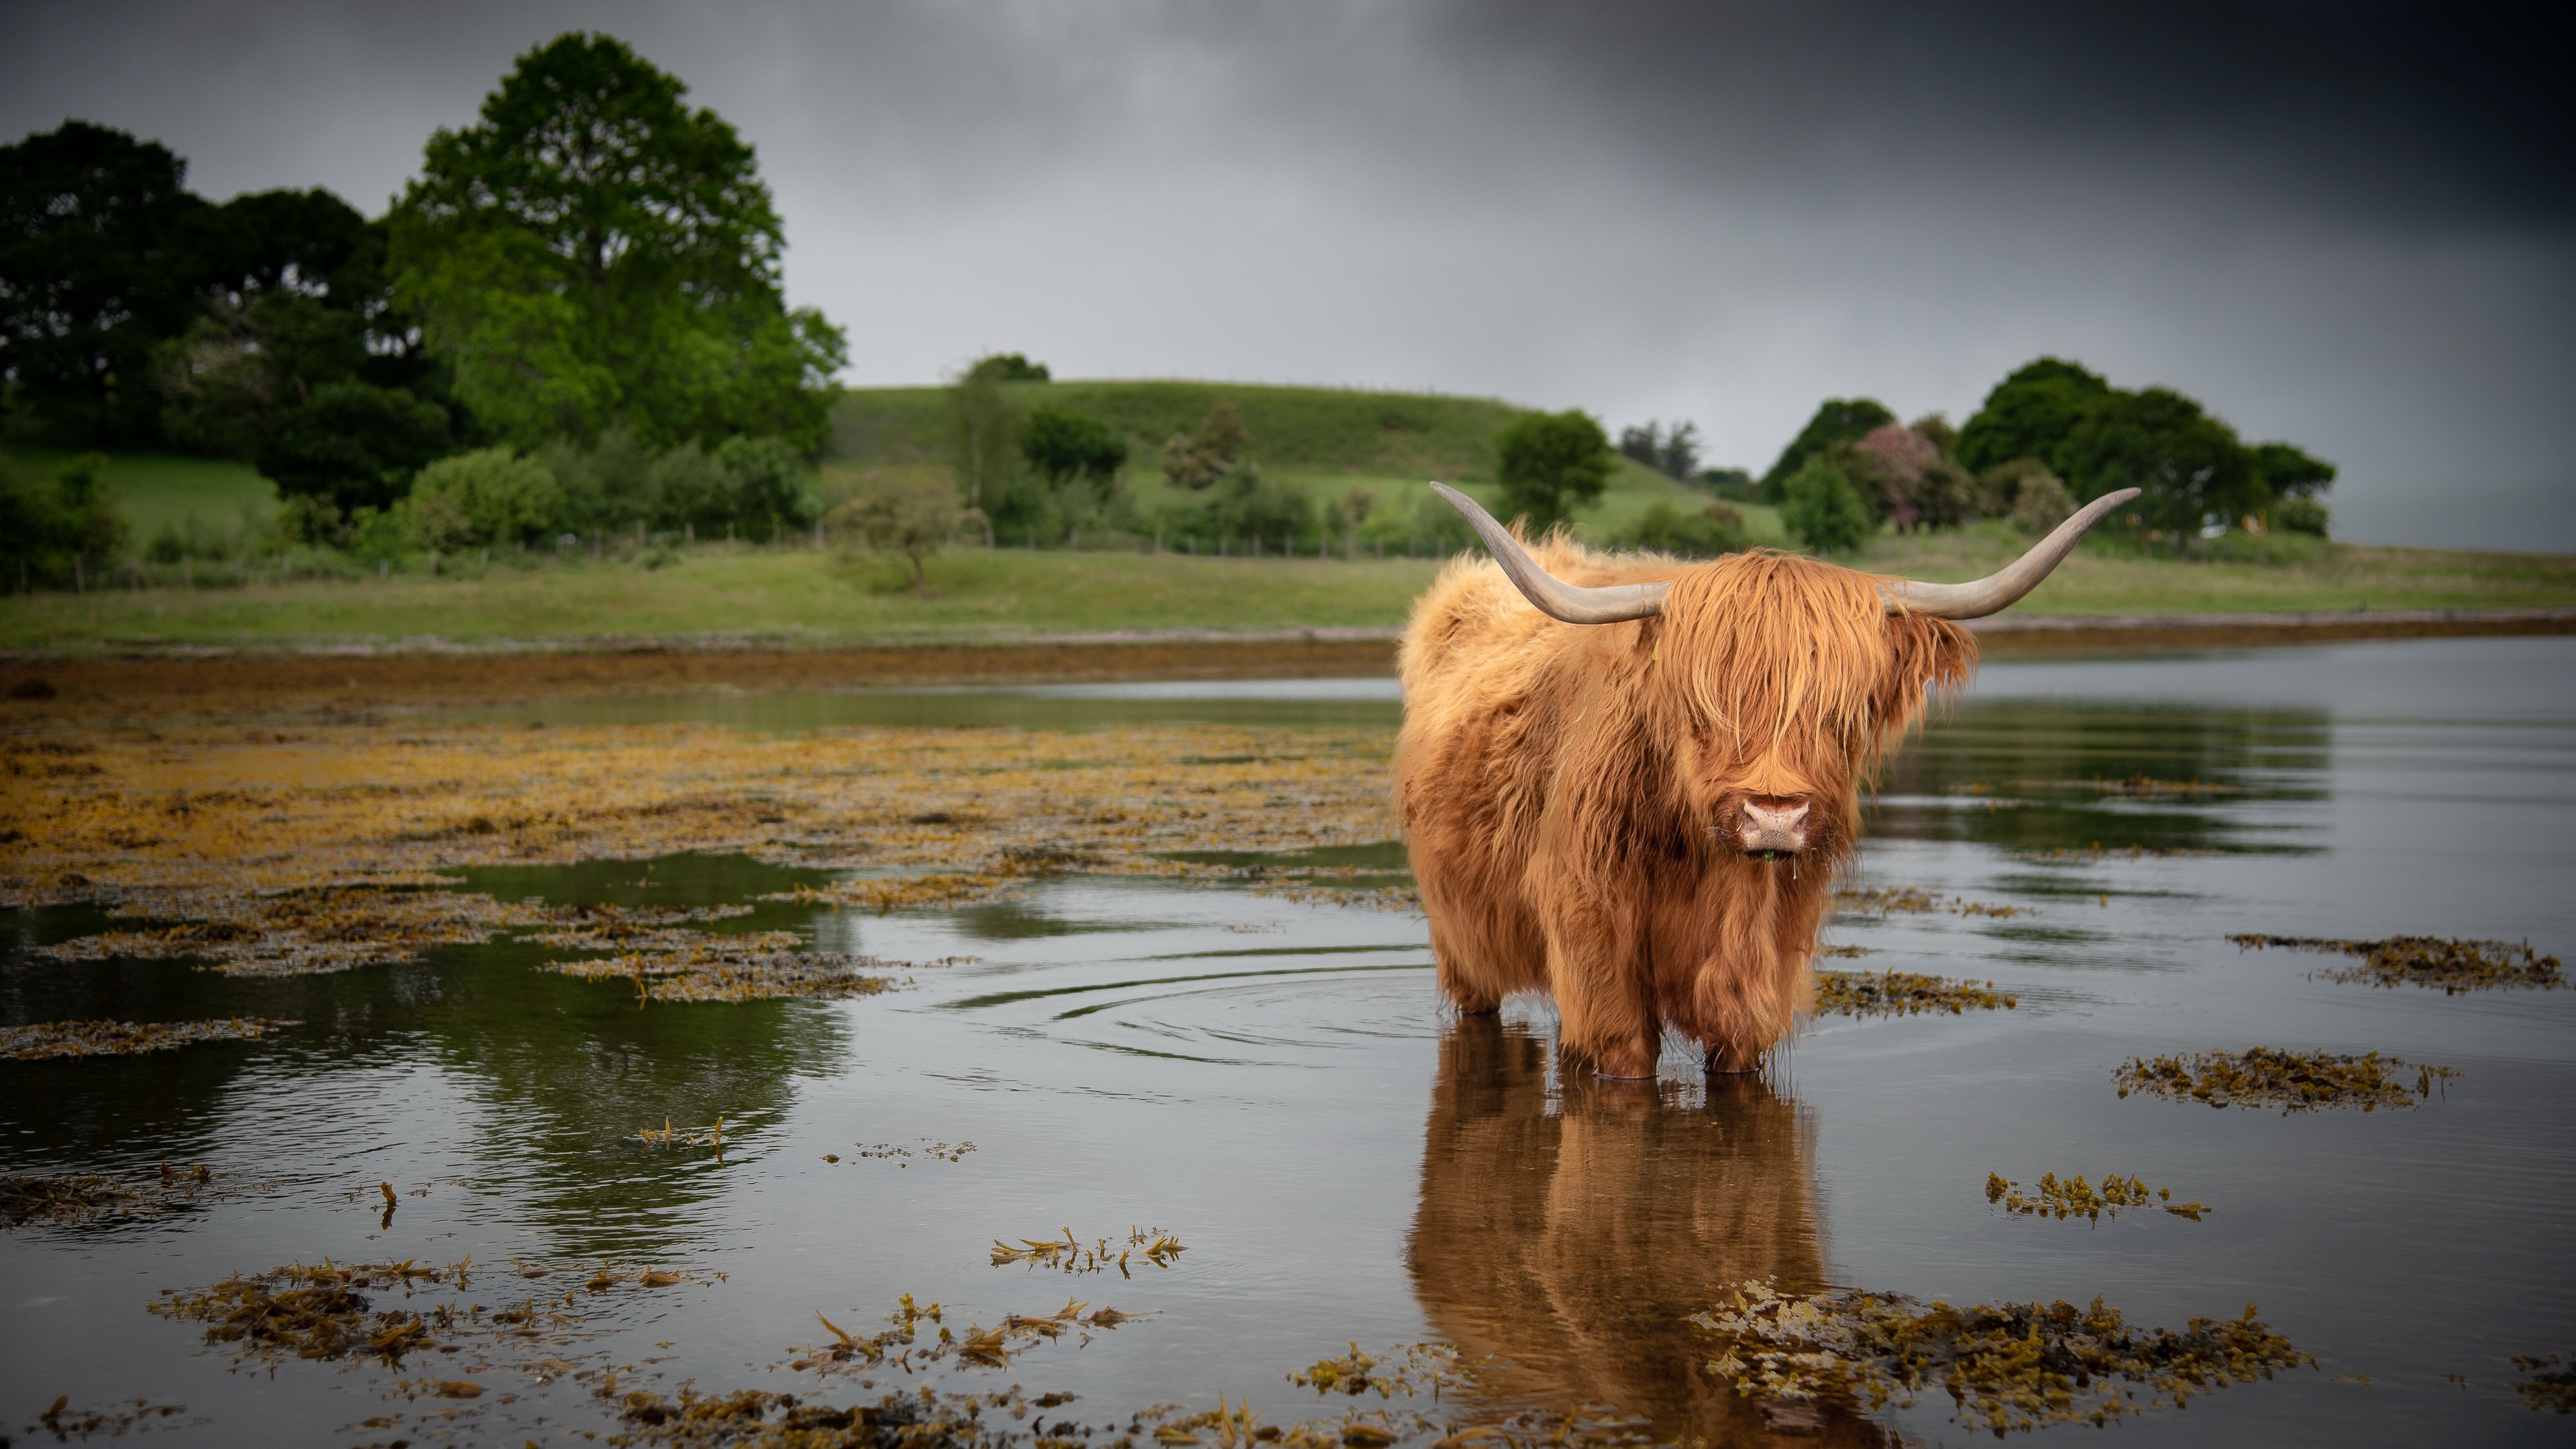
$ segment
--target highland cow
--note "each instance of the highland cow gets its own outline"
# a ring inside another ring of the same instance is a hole
[[[1548,993],[1559,1011],[1559,1050],[1608,1077],[1652,1077],[1668,1028],[1698,1047],[1711,1071],[1752,1071],[1811,1002],[1809,965],[1836,872],[1851,859],[1862,784],[1901,733],[1920,718],[1930,689],[1963,685],[1975,664],[1975,642],[1956,622],[2005,609],[2037,586],[2096,521],[2137,493],[2126,489],[2092,502],[2000,574],[1951,586],[1869,575],[1804,557],[1757,550],[1688,566],[1659,556],[1598,557],[1558,535],[1530,549],[1460,492],[1432,484],[1473,523],[1493,557],[1453,562],[1416,604],[1399,650],[1405,717],[1394,766],[1397,810],[1431,927],[1441,989],[1463,1013],[1491,1012],[1517,992]]]

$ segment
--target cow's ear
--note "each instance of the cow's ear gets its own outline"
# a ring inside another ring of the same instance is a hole
[[[1973,635],[1955,623],[1914,614],[1899,614],[1884,618],[1889,637],[1889,675],[1883,682],[1878,718],[1892,725],[1910,718],[1921,707],[1926,690],[1964,687],[1976,667],[1977,649]]]

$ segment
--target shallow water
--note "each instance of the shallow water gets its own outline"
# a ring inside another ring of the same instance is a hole
[[[0,1410],[12,1430],[51,1401],[185,1403],[183,1437],[221,1442],[540,1441],[612,1427],[589,1378],[540,1383],[502,1357],[392,1369],[300,1362],[237,1374],[195,1326],[145,1314],[151,1293],[296,1261],[474,1258],[480,1303],[527,1296],[505,1262],[634,1262],[722,1271],[723,1280],[579,1296],[601,1336],[550,1354],[629,1368],[621,1386],[811,1389],[780,1361],[826,1337],[812,1313],[864,1334],[907,1292],[965,1326],[1084,1300],[1148,1317],[954,1380],[1082,1395],[1065,1413],[1104,1424],[1144,1405],[1248,1396],[1265,1421],[1340,1414],[1282,1376],[1344,1348],[1438,1339],[1513,1362],[1505,1393],[1534,1406],[1616,1401],[1669,1437],[1767,1443],[1764,1420],[1697,1370],[1706,1342],[1681,1321],[1748,1277],[1900,1292],[1955,1302],[2105,1298],[2133,1323],[2174,1327],[2252,1304],[2320,1364],[2120,1424],[2122,1443],[2559,1442],[2569,1421],[2522,1406],[2509,1356],[2576,1349],[2576,993],[2391,991],[2310,979],[2342,958],[2236,950],[2228,933],[2525,937],[2563,958],[2576,943],[2576,640],[2365,644],[2131,663],[1998,664],[1900,756],[1878,793],[1857,884],[1917,886],[2030,914],[1841,916],[1827,938],[1872,953],[1834,966],[1990,978],[2020,998],[2012,1012],[1813,1024],[1761,1080],[1707,1082],[1675,1051],[1654,1088],[1552,1079],[1542,1007],[1462,1026],[1440,1012],[1418,918],[1147,879],[1055,878],[1001,904],[873,918],[770,903],[720,929],[811,929],[816,946],[928,962],[906,990],[857,1001],[635,1007],[632,989],[531,971],[555,952],[507,941],[334,976],[236,981],[156,962],[32,962],[23,945],[100,929],[78,908],[1,915],[0,1007],[9,1022],[257,1014],[305,1021],[280,1037],[132,1060],[0,1065],[0,1172],[129,1172],[204,1161],[255,1190],[161,1218],[19,1228],[0,1239]],[[1135,718],[1394,725],[1384,681],[653,701],[664,713],[783,730],[871,720],[1075,728]],[[2260,1045],[2397,1054],[2464,1072],[2418,1110],[2284,1115],[2118,1097],[2109,1073],[2129,1056]],[[507,898],[714,905],[815,878],[734,858],[472,872],[467,883]],[[2098,1223],[2003,1218],[1982,1183],[2115,1170],[2209,1204],[2205,1222],[2141,1212]],[[995,1238],[1126,1238],[1130,1226],[1170,1228],[1188,1247],[1174,1266],[1079,1276],[987,1262]],[[643,1148],[634,1131],[723,1115],[726,1150]],[[471,1404],[401,1398],[395,1384],[468,1371],[491,1391]],[[1887,1421],[1933,1443],[1981,1438],[1930,1401]],[[1873,1427],[1834,1416],[1827,1442],[1871,1442]],[[2105,791],[2138,777],[2202,789]]]

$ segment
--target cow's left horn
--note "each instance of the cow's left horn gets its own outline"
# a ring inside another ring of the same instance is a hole
[[[1607,624],[1660,615],[1669,584],[1661,582],[1590,587],[1568,585],[1549,574],[1532,559],[1516,538],[1470,497],[1436,480],[1429,485],[1464,515],[1502,568],[1533,606],[1561,621],[1577,624]]]
[[[1973,619],[1995,614],[2017,602],[2043,581],[2094,525],[2120,505],[2140,495],[2141,489],[2131,488],[2111,492],[2085,506],[2008,567],[1981,580],[1958,584],[1929,583],[1905,579],[1883,579],[1878,586],[1887,613],[1916,613],[1945,619]]]

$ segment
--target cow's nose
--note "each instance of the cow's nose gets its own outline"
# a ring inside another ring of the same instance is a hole
[[[1803,851],[1807,846],[1810,805],[1803,800],[1774,799],[1768,801],[1748,800],[1743,803],[1738,831],[1740,847],[1748,853],[1782,852],[1794,853]]]

